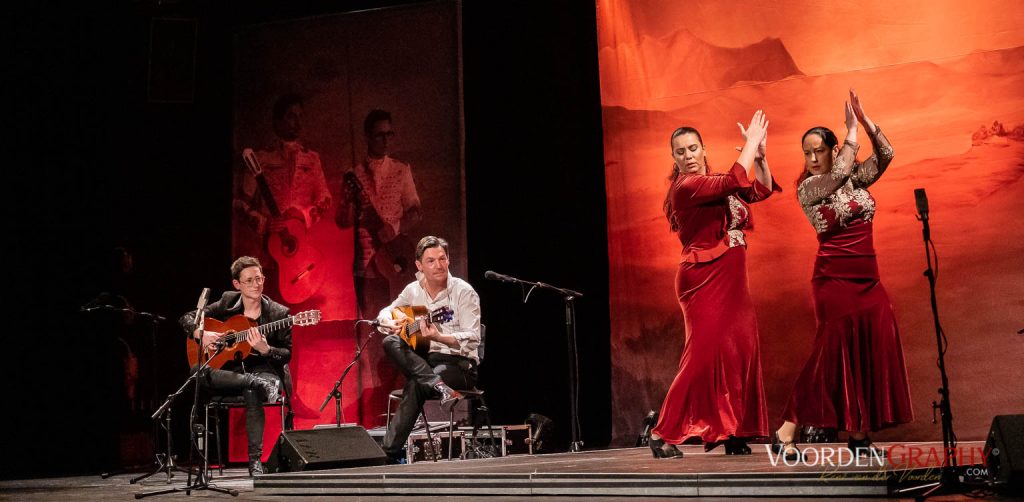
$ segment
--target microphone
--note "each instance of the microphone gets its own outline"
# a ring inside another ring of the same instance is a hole
[[[210,288],[204,288],[199,299],[197,303],[197,310],[202,311],[206,306],[208,301],[208,297],[210,292]]]
[[[375,319],[369,320],[370,319],[366,319],[357,321],[358,322],[366,323],[371,325],[371,327],[378,328],[381,324],[381,323],[379,319]]]
[[[495,280],[503,282],[520,282],[519,280],[509,276],[491,271],[489,270],[484,273],[484,278],[490,280]]]
[[[198,338],[201,342],[205,334],[205,307],[206,307],[210,290],[209,288],[203,288],[201,295],[197,303],[197,309],[195,319],[195,330],[198,330],[199,334]]]
[[[917,211],[921,219],[927,219],[929,211],[927,196],[924,188],[916,188],[914,191],[916,206]]]

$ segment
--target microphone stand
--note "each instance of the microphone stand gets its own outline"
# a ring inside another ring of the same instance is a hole
[[[923,223],[923,238],[926,252],[927,268],[922,274],[928,278],[930,291],[930,300],[936,334],[938,354],[937,364],[940,374],[941,386],[938,390],[940,397],[939,402],[932,402],[934,424],[934,411],[938,410],[941,418],[944,452],[939,481],[896,491],[899,493],[927,489],[925,492],[915,497],[915,501],[922,501],[929,497],[966,492],[966,488],[957,475],[956,438],[953,428],[948,376],[946,371],[944,355],[946,350],[946,340],[940,324],[937,307],[936,287],[937,273],[932,267],[932,249],[934,245],[931,240],[928,212],[924,209],[919,211],[917,219]]]
[[[204,360],[197,368],[175,392],[169,395],[162,405],[155,411],[151,418],[157,420],[163,413],[168,415],[167,421],[169,426],[170,407],[175,398],[183,392],[189,386],[194,383],[194,398],[190,422],[190,435],[192,439],[190,443],[188,478],[184,487],[178,487],[134,494],[136,499],[141,499],[149,496],[180,492],[183,491],[190,496],[192,491],[207,490],[228,494],[237,497],[239,493],[237,490],[217,487],[211,484],[209,478],[209,458],[207,454],[208,444],[208,430],[205,425],[195,424],[195,415],[199,405],[200,384],[199,377],[208,371],[210,362],[225,349],[224,345],[217,343],[215,352]],[[195,330],[199,330],[199,339],[198,343],[202,344],[205,329],[204,325],[206,300],[210,290],[206,287],[201,296],[197,308]],[[194,462],[194,454],[198,450],[202,450],[201,454],[203,461],[202,466],[197,470],[194,484],[192,479]],[[202,346],[200,352],[204,352]],[[168,427],[168,436],[170,431]]]
[[[499,274],[493,274],[489,273],[484,276],[502,281],[530,285],[531,289],[536,288],[547,289],[562,295],[565,306],[565,326],[567,338],[569,362],[570,408],[571,435],[570,452],[575,453],[581,452],[584,444],[580,437],[580,428],[578,412],[578,360],[575,325],[575,308],[574,299],[583,297],[582,293],[569,289],[561,288],[541,282],[533,282]],[[525,296],[524,303],[528,300],[529,292]]]
[[[198,441],[202,450],[203,466],[197,470],[194,484],[192,480],[193,469],[187,469],[189,476],[185,486],[156,491],[139,493],[135,494],[135,498],[139,499],[154,495],[159,495],[184,491],[189,495],[194,490],[210,490],[228,494],[238,497],[238,490],[222,488],[210,485],[208,474],[208,457],[206,453],[207,441],[200,441],[195,435],[207,433],[202,425],[194,424],[190,433],[194,436],[190,446],[190,464]],[[168,459],[171,455],[170,438],[170,418],[171,412],[170,408],[174,400],[188,387],[194,383],[196,392],[193,410],[198,406],[199,382],[199,377],[209,369],[209,362],[224,350],[224,346],[218,346],[215,353],[199,366],[174,393],[170,394],[164,402],[154,413],[151,418],[158,421],[163,414],[166,423],[168,438]],[[169,462],[167,467],[169,476],[173,463]],[[149,475],[130,481],[133,483]],[[184,470],[183,468],[175,467]]]
[[[341,386],[348,373],[359,359],[366,345],[373,337],[375,330],[371,330],[370,334],[362,344],[357,347],[353,359],[344,369],[341,375],[330,392],[328,394],[318,410],[322,412],[332,398],[335,400],[336,427],[341,427],[343,417],[341,404],[342,398]],[[374,324],[372,321],[363,320],[359,320],[353,325],[354,339],[358,339],[358,327],[360,323]]]
[[[99,311],[112,312],[118,312],[128,315],[133,319],[137,318],[146,320],[149,324],[149,336],[151,344],[151,351],[152,359],[150,365],[152,369],[149,373],[152,377],[153,395],[146,401],[155,400],[158,390],[157,376],[159,372],[157,368],[157,334],[159,323],[166,320],[163,316],[143,311],[137,311],[129,307],[117,307],[109,304],[95,305],[86,304],[78,310],[83,313],[90,313]],[[176,465],[172,456],[170,415],[166,415],[165,421],[167,454],[156,453],[156,467],[149,473],[130,479],[128,483],[133,484],[166,470],[168,484],[173,476],[172,470],[188,472],[185,468]],[[101,473],[101,478],[105,479],[125,472],[123,468]],[[159,444],[159,427],[154,424],[154,445]]]

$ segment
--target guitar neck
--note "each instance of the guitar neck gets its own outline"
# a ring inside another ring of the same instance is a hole
[[[270,214],[274,217],[280,217],[280,212],[269,186],[264,176],[261,174],[256,177],[257,184]]]
[[[349,171],[344,176],[350,192],[357,202],[358,206],[357,208],[360,222],[364,224],[365,228],[370,231],[371,235],[375,242],[378,240],[377,231],[382,225],[386,224],[379,214],[364,186],[353,171]]]
[[[277,330],[286,328],[292,325],[294,320],[294,316],[288,316],[286,318],[258,326],[257,329],[260,334],[265,336],[270,333]],[[240,331],[228,335],[228,344],[230,345],[244,340],[248,331]]]

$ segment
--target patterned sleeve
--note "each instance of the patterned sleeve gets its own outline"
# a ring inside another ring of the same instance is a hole
[[[257,184],[254,177],[246,171],[242,176],[236,176],[236,179],[241,178],[241,181],[237,184],[236,195],[232,203],[233,207],[241,221],[258,233],[262,235],[266,219],[260,211],[262,208],[262,199],[257,190]]]
[[[797,194],[801,205],[806,207],[816,205],[829,196],[845,184],[851,174],[859,145],[845,141],[829,173],[810,176],[799,185]]]
[[[873,154],[861,164],[855,166],[852,177],[855,186],[859,188],[865,188],[869,186],[879,179],[891,162],[894,152],[888,140],[876,125],[876,130],[874,135],[869,135],[872,141],[873,150]]]
[[[310,227],[318,221],[327,211],[331,207],[332,199],[326,181],[319,155],[314,152],[315,164],[313,169],[315,178],[315,187],[311,196],[312,200],[310,201],[311,207],[309,211],[309,217],[306,225]]]
[[[420,200],[416,188],[411,168],[408,164],[404,165],[401,183],[401,199],[403,212],[413,207],[420,207]]]

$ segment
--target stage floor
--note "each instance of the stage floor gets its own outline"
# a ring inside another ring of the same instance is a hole
[[[297,496],[324,496],[317,500],[369,501],[376,502],[407,500],[410,495],[432,496],[436,499],[469,502],[486,493],[493,502],[516,501],[526,497],[538,501],[570,501],[604,502],[629,497],[645,500],[668,500],[679,496],[718,500],[745,499],[755,495],[764,500],[788,500],[794,497],[842,497],[846,500],[886,498],[912,500],[912,494],[898,495],[893,490],[899,486],[914,486],[930,482],[938,470],[910,470],[887,467],[822,469],[808,466],[772,466],[764,445],[753,445],[755,454],[741,457],[725,456],[720,449],[705,454],[700,446],[682,447],[686,455],[683,459],[654,460],[647,449],[620,449],[589,451],[577,454],[554,454],[392,466],[264,475],[252,482],[241,468],[233,468],[213,478],[214,485],[239,491],[238,500],[295,501]],[[100,501],[133,499],[137,494],[184,486],[185,474],[179,473],[168,483],[163,472],[134,485],[128,482],[138,474],[121,474],[105,479],[95,476],[0,481],[0,500],[37,501],[64,500]],[[183,491],[157,496],[153,500],[183,500],[206,497],[237,500],[225,494],[195,490],[189,497]],[[934,499],[949,501],[974,500],[964,494]],[[941,447],[941,443],[911,443],[922,450]],[[961,448],[982,448],[981,442],[961,442]],[[1006,495],[987,498],[987,500],[1022,500]]]
[[[684,458],[655,460],[647,448],[613,449],[570,454],[526,455],[459,461],[419,462],[415,464],[261,475],[254,482],[255,493],[269,495],[479,495],[620,497],[625,496],[650,497],[881,497],[894,496],[899,488],[933,483],[938,477],[937,463],[928,464],[927,451],[941,452],[942,443],[907,443],[898,445],[880,444],[904,450],[895,463],[864,459],[854,465],[848,454],[844,457],[837,455],[844,445],[836,444],[802,445],[808,461],[795,465],[785,465],[778,457],[775,466],[764,444],[751,445],[755,453],[745,456],[726,456],[722,447],[705,454],[702,446],[683,446]],[[960,446],[964,451],[979,450],[984,446],[982,442],[964,442]]]

